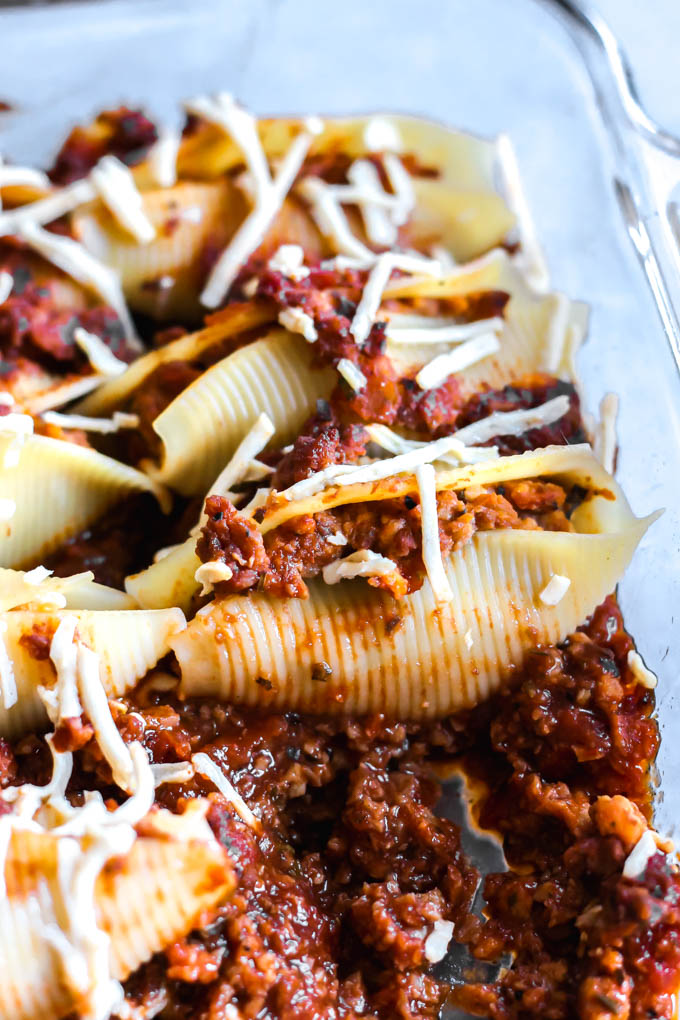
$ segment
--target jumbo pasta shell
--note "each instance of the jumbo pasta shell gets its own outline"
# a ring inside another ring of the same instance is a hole
[[[571,520],[576,530],[586,532],[601,532],[625,526],[631,519],[631,512],[625,496],[615,480],[602,466],[587,444],[545,447],[519,454],[437,471],[435,478],[437,491],[448,490],[463,491],[469,486],[499,485],[504,482],[541,477],[549,477],[579,485],[588,495],[572,515]],[[402,497],[418,491],[418,483],[414,472],[402,472],[377,481],[342,485],[329,485],[321,491],[295,500],[288,500],[284,492],[272,499],[259,526],[262,533],[267,533],[292,518],[305,514],[313,514],[336,507]]]
[[[68,609],[114,610],[135,608],[137,604],[131,596],[116,589],[94,582],[92,572],[66,577],[50,577],[38,584],[27,581],[25,572],[0,567],[0,612],[35,603],[40,603],[41,598],[52,595],[62,596]]]
[[[18,447],[16,438],[0,434],[0,463],[10,464],[2,468],[2,496],[14,500],[17,508],[12,518],[0,525],[0,566],[18,568],[34,566],[69,537],[79,532],[127,494],[136,491],[149,491],[165,504],[165,495],[161,487],[143,473],[88,448],[43,436],[31,435]]]
[[[182,690],[188,695],[210,695],[241,704],[318,713],[384,713],[400,719],[437,718],[482,701],[495,691],[531,646],[558,643],[574,630],[616,586],[649,522],[639,521],[611,534],[581,534],[523,531],[481,532],[449,558],[445,569],[455,598],[450,602],[438,605],[427,580],[421,590],[399,601],[358,581],[331,586],[311,583],[309,600],[278,600],[262,593],[225,598],[203,611],[171,643],[180,665]],[[542,605],[539,594],[554,574],[568,576],[572,585],[556,606]],[[315,663],[324,662],[332,671],[324,683],[315,678]]]
[[[170,639],[181,631],[185,625],[184,614],[177,608],[157,611],[131,610],[64,610],[49,612],[36,612],[28,610],[14,610],[0,614],[6,629],[1,633],[8,655],[13,664],[18,696],[17,703],[8,710],[0,704],[0,736],[12,736],[36,728],[44,723],[45,713],[37,691],[39,686],[51,686],[56,676],[50,658],[34,658],[27,643],[31,636],[50,639],[64,615],[75,616],[77,620],[76,639],[96,651],[100,659],[100,678],[108,697],[114,698],[126,692],[140,679],[168,652]]]
[[[464,259],[476,256],[502,241],[514,225],[514,217],[496,187],[495,179],[498,162],[497,142],[453,130],[435,122],[414,117],[379,114],[380,119],[397,130],[405,153],[417,153],[419,165],[437,172],[436,180],[414,177],[413,181],[419,207],[413,219],[414,237],[422,237],[429,244],[443,243],[457,258]],[[239,149],[230,138],[210,124],[204,123],[191,135],[183,139],[178,158],[179,175],[213,180],[237,165],[243,159]],[[364,134],[372,116],[344,118],[325,118],[323,130],[311,145],[310,156],[339,151],[356,158],[367,154]],[[266,153],[270,160],[280,158],[304,125],[300,119],[259,120],[258,129]]]
[[[162,461],[158,469],[149,469],[155,479],[176,489],[184,495],[202,495],[234,452],[239,442],[264,411],[275,425],[274,444],[283,445],[295,437],[317,399],[328,396],[337,377],[332,369],[315,369],[311,367],[312,350],[305,340],[283,330],[276,330],[266,337],[238,350],[209,369],[185,389],[154,421],[153,427],[163,443]]]
[[[185,613],[189,612],[192,600],[199,587],[194,576],[201,562],[196,553],[196,537],[190,537],[165,556],[142,571],[125,579],[126,592],[144,609],[159,609],[175,606],[180,607]]]
[[[95,887],[95,904],[98,926],[110,936],[111,977],[122,981],[153,955],[190,931],[200,914],[226,900],[236,884],[227,857],[217,843],[139,838],[125,858],[114,858],[100,874]],[[0,899],[0,1014],[4,1020],[58,1020],[75,1010],[78,1005],[61,979],[59,959],[45,936],[45,925],[54,924],[59,909],[55,901],[57,856],[56,837],[20,831],[13,833],[6,869],[7,896]]]
[[[255,329],[273,321],[275,315],[267,305],[252,302],[245,304],[235,304],[228,306],[211,317],[211,324],[198,332],[182,337],[160,348],[151,351],[134,361],[123,374],[107,381],[78,405],[77,412],[88,415],[101,415],[121,407],[143,381],[154,371],[162,365],[174,361],[192,361],[200,358],[204,351],[217,344],[247,330]]]
[[[386,298],[410,299],[419,298],[445,298],[478,289],[492,288],[507,291],[511,297],[504,311],[504,327],[499,337],[500,351],[484,358],[457,375],[464,394],[472,394],[485,384],[493,388],[500,388],[509,382],[531,372],[545,371],[563,378],[575,378],[573,356],[585,337],[588,319],[587,305],[570,300],[558,293],[540,294],[528,286],[520,273],[505,253],[494,252],[439,279],[430,277],[405,278],[392,281],[385,293]],[[407,371],[414,372],[437,353],[431,345],[401,345],[391,340],[388,325],[388,354]]]
[[[208,242],[220,251],[247,211],[247,206],[242,196],[229,180],[206,183],[181,182],[172,188],[143,192],[144,211],[156,230],[156,237],[147,244],[140,244],[120,227],[102,204],[97,202],[76,211],[72,217],[76,235],[94,256],[103,261],[119,273],[127,300],[132,308],[158,319],[195,318],[200,310],[198,296],[205,270],[200,263],[203,250]]]

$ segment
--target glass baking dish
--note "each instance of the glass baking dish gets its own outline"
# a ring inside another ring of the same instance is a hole
[[[444,4],[439,0],[348,0],[337,6],[306,0],[221,1],[115,0],[105,4],[86,3],[4,10],[0,15],[3,58],[0,74],[0,97],[14,108],[0,116],[0,152],[16,161],[45,163],[72,123],[120,102],[144,106],[168,125],[179,119],[177,101],[189,95],[226,89],[259,114],[368,112],[387,109],[426,115],[483,135],[509,134],[515,147],[525,190],[550,270],[551,286],[591,305],[590,337],[578,357],[588,410],[593,411],[607,390],[620,394],[618,476],[638,516],[663,506],[667,510],[643,541],[619,589],[625,619],[648,666],[658,674],[658,712],[663,738],[658,764],[660,780],[656,820],[659,829],[673,836],[680,820],[680,744],[673,731],[680,721],[675,685],[680,666],[680,520],[680,348],[678,338],[680,279],[676,243],[678,219],[672,190],[680,179],[680,142],[656,128],[639,107],[612,37],[562,0],[545,3],[492,0]]]

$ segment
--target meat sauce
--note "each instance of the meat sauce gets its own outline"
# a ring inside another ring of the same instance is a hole
[[[679,878],[657,853],[639,880],[622,878],[622,866],[650,808],[649,768],[658,747],[653,694],[636,683],[626,663],[631,642],[613,596],[564,645],[531,651],[508,688],[480,707],[428,725],[393,723],[381,717],[334,720],[244,711],[206,699],[181,701],[173,694],[173,668],[155,670],[128,700],[116,704],[117,724],[126,741],[142,740],[157,763],[184,760],[201,749],[219,763],[263,824],[258,836],[204,779],[159,788],[158,802],[176,811],[192,796],[210,796],[209,822],[237,866],[240,881],[235,896],[187,937],[156,956],[126,984],[130,1003],[155,1009],[164,1020],[219,1020],[230,1016],[263,1020],[366,1017],[387,1020],[435,1017],[447,1000],[475,1014],[512,1020],[550,1020],[671,1017],[680,957]],[[436,813],[441,787],[433,771],[443,763],[460,762],[482,790],[475,805],[480,825],[500,834],[510,869],[484,878],[485,917],[470,911],[480,874],[462,851],[458,827]],[[427,954],[427,937],[442,920],[454,923],[454,938],[482,961],[514,960],[493,984],[470,983],[451,989],[434,978]],[[43,739],[32,736],[0,747],[1,782],[45,781],[50,771]],[[75,788],[99,788],[108,796],[120,796],[94,740],[76,752]],[[74,748],[85,738],[80,731],[73,736]]]
[[[505,688],[482,706],[431,724],[398,723],[382,717],[332,719],[241,710],[212,699],[180,699],[176,664],[170,655],[131,694],[110,704],[124,741],[142,741],[155,764],[185,761],[202,750],[223,770],[262,823],[256,832],[204,778],[158,787],[157,802],[177,812],[198,795],[210,799],[209,823],[234,862],[239,884],[230,901],[203,918],[193,932],[155,956],[125,983],[132,1016],[179,1020],[420,1020],[437,1017],[445,1002],[493,1020],[647,1020],[672,1017],[680,967],[680,878],[659,852],[636,880],[622,877],[623,864],[651,815],[651,768],[659,745],[652,692],[638,683],[626,661],[632,646],[613,595],[563,644],[532,649]],[[495,412],[533,407],[566,393],[569,412],[548,427],[490,441],[503,453],[584,440],[577,394],[572,385],[538,374],[467,397],[454,377],[436,390],[422,391],[387,358],[384,324],[378,323],[360,350],[348,333],[365,273],[330,273],[318,268],[296,285],[275,272],[262,273],[257,296],[277,309],[300,306],[313,316],[320,337],[313,352],[320,366],[349,357],[369,380],[358,395],[340,381],[327,402],[322,402],[291,450],[268,457],[281,489],[331,464],[353,463],[366,452],[365,422],[383,422],[427,438],[440,437]],[[421,584],[419,505],[413,498],[294,519],[288,532],[263,539],[230,503],[212,495],[198,550],[204,560],[222,558],[234,567],[231,591],[261,583],[278,593],[304,595],[304,579],[323,567],[320,537],[341,531],[351,548],[377,548],[400,562],[409,591]],[[149,496],[133,497],[57,550],[46,564],[61,576],[92,568],[98,581],[122,588],[124,576],[148,564],[155,548],[184,538],[199,514],[196,504],[180,505],[161,530]],[[498,526],[569,528],[569,512],[584,495],[541,480],[508,484],[501,490],[445,494],[440,500],[440,539],[445,550],[469,538],[474,530]],[[85,174],[105,150],[133,164],[157,135],[142,115],[122,110],[100,117],[95,130],[75,129],[52,170],[52,180],[64,184]],[[483,878],[484,915],[473,911],[481,875],[463,850],[460,829],[437,809],[443,789],[438,775],[456,765],[474,781],[477,824],[500,837],[509,869]],[[52,363],[74,358],[62,313],[50,320],[48,296],[29,290],[5,303],[1,349]],[[86,718],[67,720],[55,737],[59,749],[75,752],[71,792],[98,788],[112,803],[124,796],[115,784]],[[142,423],[136,459],[154,449],[151,422],[206,366],[176,360],[151,375],[133,398]],[[453,927],[453,938],[481,962],[500,964],[498,979],[449,987],[434,975],[431,936]],[[11,743],[0,738],[0,786],[49,780],[52,762],[43,736],[34,733]],[[445,302],[420,302],[407,310],[468,320],[502,314],[508,295],[492,291]],[[23,641],[35,659],[47,658],[52,635],[37,630]],[[320,166],[316,172],[344,179],[344,170]],[[106,322],[84,322],[80,323],[106,337]],[[240,284],[264,267],[248,265]],[[212,351],[215,360],[234,347]]]

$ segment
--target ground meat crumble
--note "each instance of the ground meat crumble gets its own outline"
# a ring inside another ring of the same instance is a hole
[[[263,823],[260,836],[247,826],[205,779],[159,787],[158,802],[175,811],[197,794],[211,797],[210,822],[240,875],[236,894],[197,930],[156,956],[125,984],[130,1004],[156,1010],[162,1020],[221,1020],[225,1017],[298,1020],[353,1018],[412,1020],[436,1017],[446,1000],[480,1016],[513,1020],[671,1017],[680,958],[680,880],[661,853],[652,857],[639,881],[622,877],[622,866],[650,811],[649,767],[659,744],[651,691],[637,685],[626,660],[632,646],[614,599],[608,599],[583,628],[560,646],[533,650],[510,687],[476,709],[427,725],[392,723],[382,718],[332,720],[242,711],[206,699],[181,701],[171,694],[173,674],[156,668],[127,701],[116,702],[117,725],[126,741],[142,740],[156,763],[184,760],[201,749],[219,764]],[[481,826],[500,833],[509,869],[484,878],[485,918],[470,911],[480,875],[462,850],[457,826],[437,813],[440,785],[432,769],[457,760],[481,786],[476,810]],[[481,961],[513,960],[495,982],[447,987],[434,977],[425,946],[428,936],[441,921],[453,922],[455,938]],[[46,780],[50,758],[41,738],[31,735],[12,745],[0,741],[0,783]],[[98,787],[110,797],[120,797],[97,745],[82,728],[71,727],[77,767],[73,789]]]

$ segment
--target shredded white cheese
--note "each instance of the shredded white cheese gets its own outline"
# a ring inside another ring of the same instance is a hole
[[[0,273],[0,305],[6,302],[10,296],[12,291],[14,282],[13,277],[9,272],[2,270]]]
[[[336,250],[346,256],[360,260],[362,265],[370,265],[375,257],[372,251],[366,246],[352,233],[346,216],[331,186],[317,177],[306,177],[298,184],[297,191],[310,205],[311,214],[320,232],[333,243]]]
[[[254,829],[259,830],[260,822],[231,783],[217,764],[205,753],[198,753],[193,755],[191,760],[196,772],[210,780],[218,790],[233,806],[243,821]]]
[[[316,133],[319,125],[313,122],[295,138],[283,159],[273,180],[262,188],[253,210],[241,225],[213,268],[200,298],[205,307],[214,308],[223,300],[242,264],[262,240],[269,226],[276,215],[294,182]]]
[[[325,536],[325,541],[331,545],[340,546],[344,546],[348,544],[345,536],[340,532],[333,534]]]
[[[389,212],[379,201],[385,194],[378,171],[373,163],[368,160],[358,159],[348,169],[347,176],[350,182],[357,190],[356,203],[360,210],[367,239],[373,244],[384,247],[390,247],[396,243],[398,235],[397,227]]]
[[[549,426],[564,416],[569,410],[569,399],[567,395],[560,395],[534,408],[508,412],[496,412],[457,431],[454,436],[466,444],[476,444],[485,442],[497,436],[519,436],[531,429]]]
[[[399,132],[395,125],[383,117],[376,116],[370,119],[363,130],[363,143],[366,149],[371,152],[397,152],[401,150],[403,143]]]
[[[415,378],[419,387],[424,390],[434,389],[443,384],[450,375],[460,372],[479,361],[496,353],[500,350],[500,343],[495,333],[484,333],[476,336],[460,345],[450,352],[439,355],[425,365],[417,374]]]
[[[433,923],[432,930],[425,941],[424,946],[424,952],[429,963],[434,964],[440,962],[446,955],[448,947],[453,935],[454,927],[453,922],[444,920],[438,920]]]
[[[0,621],[0,693],[2,697],[2,703],[5,710],[9,710],[18,701],[18,695],[12,660],[9,655],[3,636],[7,629],[6,621]]]
[[[108,377],[114,377],[120,375],[127,369],[128,365],[116,357],[110,349],[100,337],[79,326],[74,329],[74,340],[77,345],[85,354],[93,369],[102,375]]]
[[[190,781],[196,772],[191,762],[185,761],[186,762],[174,763],[152,764],[151,769],[153,775],[155,789],[166,783],[184,783]]]
[[[638,652],[632,649],[628,652],[627,659],[627,665],[630,668],[637,683],[648,689],[653,689],[656,687],[658,680],[655,674],[647,668]]]
[[[195,581],[203,586],[199,595],[206,596],[212,592],[215,584],[230,580],[233,575],[232,569],[225,563],[221,561],[210,561],[201,564],[196,570],[194,575]]]
[[[644,874],[651,858],[660,851],[653,830],[646,829],[624,862],[622,873],[624,877],[631,879],[641,878]]]
[[[278,317],[278,322],[287,329],[292,332],[299,333],[310,343],[315,342],[318,338],[318,333],[315,326],[313,318],[301,308],[297,307],[289,307],[279,312]]]
[[[95,188],[88,179],[82,179],[53,192],[45,197],[33,202],[0,213],[0,236],[19,232],[28,225],[45,225],[71,212],[81,205],[94,200],[96,196]]]
[[[549,284],[549,276],[524,191],[520,172],[512,142],[507,135],[501,134],[497,140],[497,151],[505,185],[506,198],[509,206],[516,218],[520,234],[521,248],[517,256],[530,284],[540,291],[546,290]]]
[[[7,521],[12,519],[16,512],[16,503],[13,499],[5,497],[0,497],[0,521]]]
[[[270,492],[270,488],[258,487],[254,495],[250,501],[241,508],[239,512],[246,516],[252,516],[256,510],[266,505]]]
[[[114,156],[108,154],[102,157],[90,173],[90,179],[102,200],[119,224],[141,244],[146,244],[153,240],[156,235],[155,229],[144,210],[143,198],[136,186],[133,175],[128,167]]]
[[[120,320],[128,341],[137,342],[134,327],[125,301],[119,277],[114,271],[89,253],[84,246],[70,238],[54,234],[31,222],[23,222],[18,225],[16,232],[26,243],[53,264],[85,286],[90,287],[112,307]]]
[[[357,344],[364,343],[370,332],[381,302],[383,293],[393,270],[397,269],[410,273],[423,273],[435,276],[441,275],[441,267],[437,261],[423,256],[388,252],[377,257],[365,285],[351,325],[350,330]]]
[[[243,480],[253,461],[265,447],[274,434],[275,428],[270,418],[264,413],[258,417],[256,422],[241,442],[230,460],[220,473],[209,490],[209,494],[223,495],[236,484]]]
[[[453,594],[445,570],[440,546],[437,501],[436,479],[434,467],[430,464],[422,464],[415,469],[420,499],[422,538],[422,556],[428,578],[436,601],[441,603],[453,600]]]
[[[24,574],[23,581],[30,585],[40,585],[52,575],[53,571],[48,569],[41,565],[39,565]]]
[[[363,372],[351,361],[346,358],[341,358],[338,362],[336,367],[339,373],[354,392],[360,392],[367,384],[367,379]]]
[[[416,202],[414,189],[410,176],[404,167],[402,162],[395,154],[387,152],[383,158],[383,164],[396,199],[392,209],[392,221],[397,227],[406,223],[411,212],[415,207]],[[436,251],[431,252],[444,269],[451,264],[450,254],[443,248],[445,256],[444,264],[441,260],[440,256]]]
[[[398,573],[398,568],[395,562],[370,550],[362,549],[345,558],[332,562],[324,567],[322,573],[324,582],[329,585],[338,583],[342,580],[360,577],[387,576]]]
[[[137,428],[139,424],[139,417],[135,414],[115,411],[112,418],[96,418],[53,411],[45,411],[41,416],[45,423],[65,429],[77,429],[104,434],[110,434],[115,433],[122,429]]]
[[[118,786],[127,791],[132,790],[133,765],[129,749],[125,743],[112,718],[107,699],[100,677],[100,660],[98,655],[88,647],[78,643],[76,654],[78,677],[78,689],[83,707],[94,728],[96,738],[103,755],[110,766],[114,780]]]
[[[304,264],[304,252],[302,246],[295,244],[285,244],[280,246],[273,256],[268,260],[268,268],[273,271],[277,271],[296,282],[308,276],[310,271]]]
[[[0,433],[10,433],[19,436],[26,436],[33,434],[34,424],[33,419],[30,415],[11,412],[0,416]]]
[[[342,486],[378,481],[401,473],[413,473],[419,465],[430,463],[437,460],[442,456],[463,449],[462,444],[455,437],[447,436],[423,445],[391,458],[352,468],[346,473],[335,479],[335,484]]]
[[[557,574],[553,574],[549,581],[539,593],[539,599],[544,605],[551,606],[557,605],[565,596],[571,584],[571,578]]]
[[[372,442],[383,449],[394,454],[404,454],[410,451],[422,449],[427,446],[428,442],[407,439],[382,424],[371,424],[364,426],[370,437]],[[496,447],[484,447],[466,446],[459,442],[453,446],[450,452],[441,454],[437,457],[437,461],[448,465],[456,466],[462,463],[470,464],[498,458],[498,451]]]
[[[250,299],[254,298],[257,292],[260,280],[259,282],[259,277],[255,276],[242,285],[242,289],[245,296]]]
[[[468,628],[464,634],[463,639],[467,649],[469,650],[473,647],[474,641],[472,634],[471,628]]]
[[[161,128],[158,133],[158,137],[147,156],[149,169],[156,183],[162,188],[169,188],[175,185],[177,178],[177,157],[181,138],[178,132],[168,128]]]
[[[460,343],[482,334],[495,333],[501,332],[504,326],[504,320],[500,317],[492,317],[467,323],[452,323],[440,326],[433,326],[417,328],[393,325],[391,321],[388,325],[387,334],[391,342],[401,344],[415,344],[420,345],[427,344]]]
[[[77,624],[76,616],[66,615],[61,619],[50,643],[50,657],[56,672],[56,685],[50,689],[41,688],[40,694],[51,721],[56,729],[66,718],[80,718],[82,711],[77,682],[77,647],[74,641]]]
[[[47,189],[51,188],[51,182],[44,172],[29,167],[6,164],[0,156],[0,188],[19,186],[40,189]]]
[[[619,404],[618,396],[613,393],[607,393],[600,402],[600,422],[596,425],[593,443],[593,452],[608,473],[613,474],[615,465],[617,442],[616,424]]]
[[[15,400],[14,396],[10,393],[6,391],[0,391],[0,406],[6,406],[11,407],[15,405]]]
[[[280,495],[288,501],[296,501],[313,495],[336,483],[338,478],[343,474],[355,471],[355,465],[331,465],[294,484],[287,489],[282,491]]]
[[[267,159],[257,131],[257,120],[253,115],[237,104],[228,92],[220,92],[214,97],[200,96],[186,102],[184,106],[187,111],[219,127],[231,137],[244,155],[254,186],[256,199],[261,202],[272,183]]]

